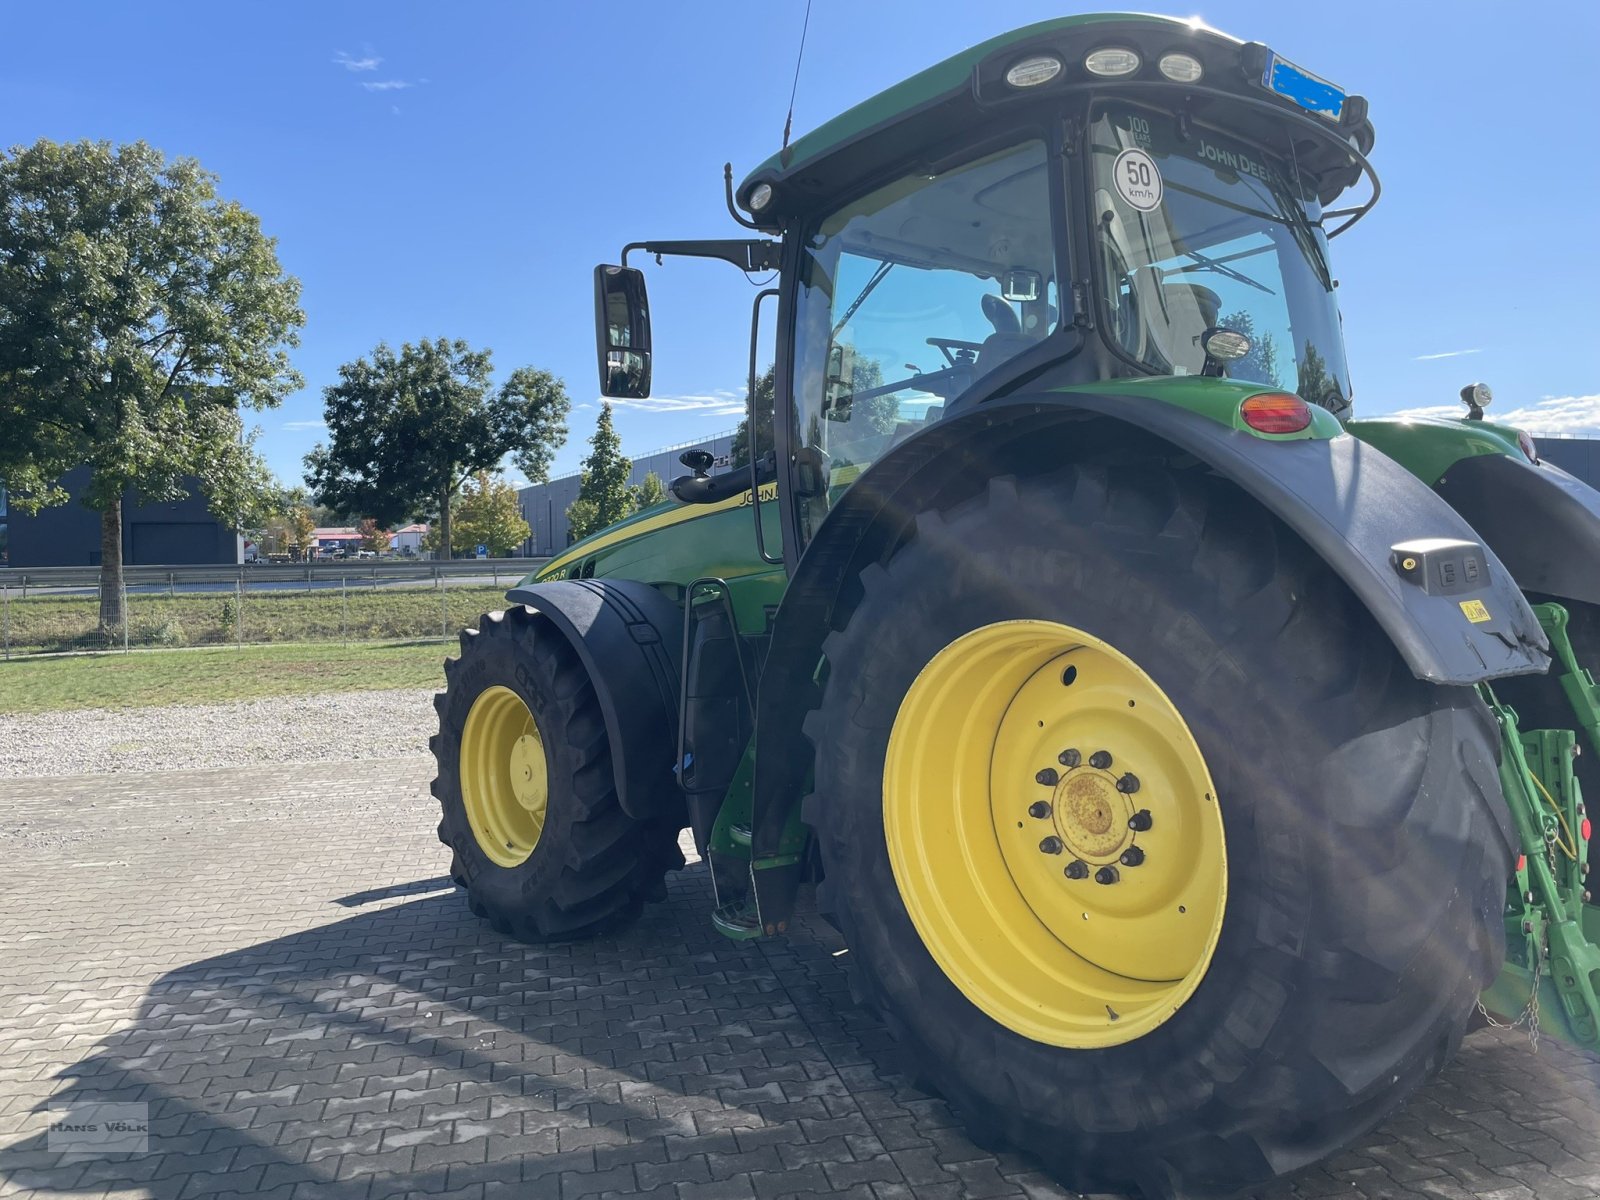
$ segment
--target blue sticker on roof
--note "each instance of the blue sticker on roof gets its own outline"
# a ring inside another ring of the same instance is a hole
[[[1268,59],[1262,82],[1267,89],[1291,100],[1301,107],[1336,122],[1340,119],[1347,95],[1342,89],[1273,54]]]

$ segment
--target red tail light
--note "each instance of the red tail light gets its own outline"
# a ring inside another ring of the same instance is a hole
[[[1581,837],[1586,842],[1590,840],[1592,828],[1589,818],[1584,818],[1581,823],[1580,828]]]
[[[1272,434],[1286,434],[1299,432],[1311,425],[1312,413],[1306,402],[1293,393],[1262,393],[1248,398],[1241,404],[1240,415],[1247,426],[1260,432]]]

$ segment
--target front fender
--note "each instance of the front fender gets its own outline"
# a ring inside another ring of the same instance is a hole
[[[608,737],[615,784],[623,811],[638,821],[679,813],[684,804],[674,776],[681,671],[682,613],[658,588],[625,579],[560,580],[520,585],[505,593],[509,603],[526,605],[547,616],[576,651],[597,694]]]
[[[1600,492],[1551,463],[1532,464],[1519,456],[1477,455],[1451,464],[1435,485],[1435,491],[1463,517],[1504,564],[1523,590],[1600,605]]]
[[[1297,532],[1363,602],[1416,677],[1440,684],[1460,685],[1547,669],[1546,640],[1515,581],[1490,550],[1483,550],[1483,578],[1473,590],[1434,595],[1402,577],[1394,562],[1396,544],[1423,539],[1450,539],[1482,545],[1467,522],[1403,467],[1349,435],[1288,441],[1261,439],[1150,396],[1062,390],[994,400],[928,427],[883,457],[841,496],[798,562],[778,614],[758,702],[754,848],[757,855],[774,853],[784,821],[804,782],[807,755],[798,720],[815,702],[814,674],[823,642],[849,581],[891,547],[896,537],[960,475],[979,480],[1009,473],[1041,448],[1119,445],[1133,440],[1170,457],[1191,456],[1236,483]],[[1464,604],[1477,600],[1489,619],[1469,620]]]

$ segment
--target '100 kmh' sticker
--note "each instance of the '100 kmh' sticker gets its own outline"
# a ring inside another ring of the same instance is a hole
[[[1163,195],[1163,182],[1156,162],[1146,150],[1130,148],[1121,152],[1116,159],[1113,168],[1114,185],[1120,198],[1131,207],[1142,212],[1151,212],[1161,205]]]

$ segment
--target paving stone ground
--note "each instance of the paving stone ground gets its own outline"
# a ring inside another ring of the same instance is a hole
[[[880,1025],[850,1004],[833,933],[811,916],[785,941],[735,945],[709,929],[709,885],[701,868],[673,877],[669,899],[620,936],[546,950],[508,943],[473,919],[445,877],[424,758],[393,761],[2,781],[0,793],[0,1195],[377,1200],[382,1197],[777,1197],[793,1194],[872,1198],[1066,1196],[1022,1157],[987,1154],[966,1139],[942,1103],[910,1086]],[[1354,1149],[1262,1197],[1404,1197],[1572,1200],[1600,1195],[1600,1063],[1547,1041],[1535,1056],[1524,1037],[1486,1030],[1472,1035],[1445,1076]],[[149,1103],[152,1122],[148,1154],[67,1160],[45,1148],[46,1104],[95,1099]]]

